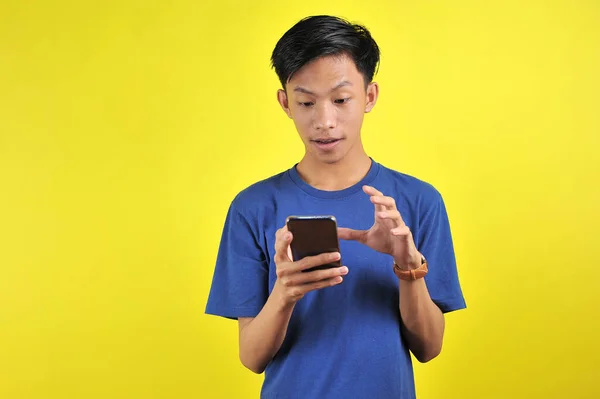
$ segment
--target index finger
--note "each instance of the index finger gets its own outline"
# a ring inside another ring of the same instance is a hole
[[[383,196],[383,193],[375,188],[375,187],[367,185],[365,185],[364,184],[363,189],[367,194],[372,195],[376,195]]]
[[[383,193],[376,189],[375,187],[366,185],[362,187],[364,192],[372,197],[375,196],[379,196],[384,197]],[[379,204],[375,204],[375,210],[378,212],[387,210],[385,206],[380,204]]]

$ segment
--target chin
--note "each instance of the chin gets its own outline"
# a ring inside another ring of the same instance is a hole
[[[337,163],[343,159],[345,154],[336,152],[333,152],[329,154],[315,154],[317,159],[321,162],[327,164],[333,164]]]

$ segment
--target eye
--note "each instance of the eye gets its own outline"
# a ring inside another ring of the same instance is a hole
[[[337,104],[343,104],[348,102],[349,100],[349,98],[345,98],[341,99],[336,99],[334,102]]]
[[[305,107],[309,107],[313,105],[313,103],[311,102],[299,102],[298,104],[301,106]]]

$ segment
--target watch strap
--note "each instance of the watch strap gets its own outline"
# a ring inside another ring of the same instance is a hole
[[[423,256],[422,259],[421,264],[418,268],[414,269],[407,270],[400,268],[400,266],[395,263],[393,268],[394,272],[399,279],[409,281],[413,281],[422,278],[426,276],[428,272],[428,264],[425,258]]]

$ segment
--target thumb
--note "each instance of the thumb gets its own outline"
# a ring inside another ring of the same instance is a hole
[[[338,235],[339,239],[346,240],[353,240],[363,243],[366,236],[367,231],[365,230],[356,230],[348,228],[338,228]]]

